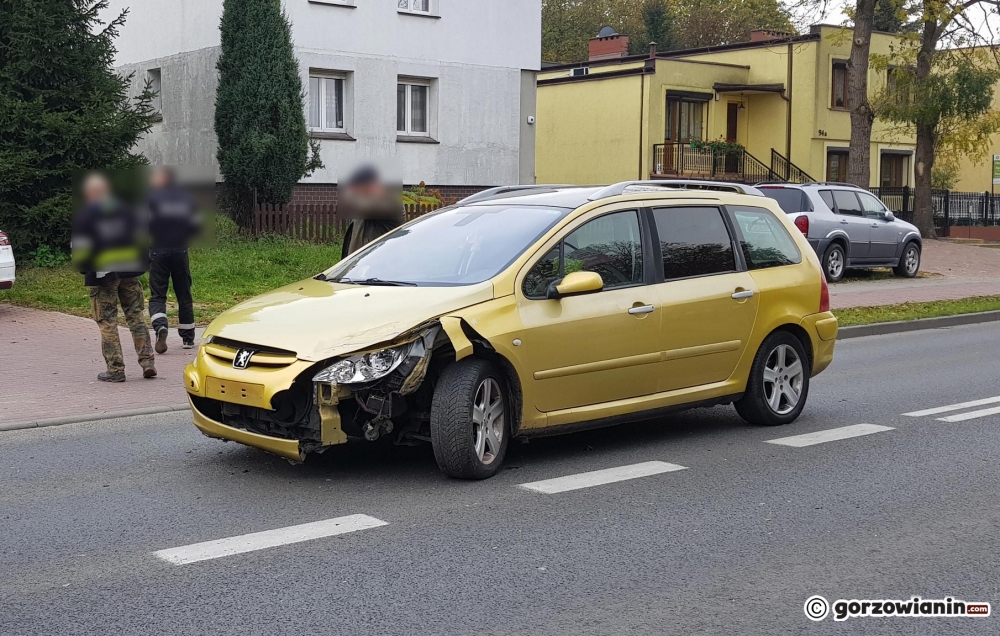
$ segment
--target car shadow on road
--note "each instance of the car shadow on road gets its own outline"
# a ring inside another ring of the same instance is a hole
[[[736,443],[740,437],[733,432],[749,427],[730,406],[696,409],[654,419],[534,439],[526,443],[515,441],[509,446],[503,471],[517,470],[527,465],[573,459],[598,453],[631,453],[653,445],[711,440],[722,443]],[[309,456],[303,464],[294,465],[282,459],[255,449],[233,446],[224,455],[234,470],[252,469],[256,473],[266,473],[275,478],[285,478],[295,481],[333,480],[347,482],[394,481],[412,479],[423,481],[437,477],[444,479],[438,470],[430,444],[411,446],[398,446],[387,440],[371,443],[352,439],[348,444],[332,448],[320,455]]]

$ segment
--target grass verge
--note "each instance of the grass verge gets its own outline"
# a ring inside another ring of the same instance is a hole
[[[222,238],[217,246],[208,248],[191,248],[190,255],[196,323],[206,324],[223,311],[239,302],[289,283],[313,276],[339,261],[341,248],[340,243],[318,244],[292,240],[283,237],[267,236],[255,240],[234,236]],[[89,298],[81,275],[70,267],[44,268],[18,265],[16,284],[12,290],[0,293],[0,302],[62,312],[91,318]],[[168,296],[168,316],[171,325],[176,325],[176,300],[172,290]],[[142,278],[148,300],[148,274]]]
[[[896,321],[905,321],[926,318],[1000,310],[1000,296],[983,296],[963,299],[901,304],[872,307],[849,308],[834,310],[841,327]]]

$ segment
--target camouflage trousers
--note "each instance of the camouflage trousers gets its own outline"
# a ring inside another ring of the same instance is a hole
[[[90,287],[89,292],[94,318],[100,329],[102,344],[102,351],[109,373],[115,374],[124,373],[124,362],[118,327],[118,304],[120,303],[130,330],[140,366],[144,369],[154,367],[154,356],[149,333],[143,314],[145,302],[141,283],[135,278],[118,280],[103,286]]]

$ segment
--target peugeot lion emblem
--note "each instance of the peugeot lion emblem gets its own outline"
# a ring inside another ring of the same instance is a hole
[[[238,351],[233,361],[233,369],[246,369],[253,355],[255,355],[256,351],[242,348],[238,350]]]

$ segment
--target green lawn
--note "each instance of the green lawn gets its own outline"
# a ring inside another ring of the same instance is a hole
[[[313,276],[335,264],[340,258],[341,244],[314,244],[277,237],[265,237],[255,240],[232,236],[220,238],[217,246],[209,248],[192,248],[190,254],[196,322],[206,324],[221,312],[239,302],[288,283]],[[88,295],[81,275],[70,267],[44,268],[18,265],[16,286],[8,292],[0,292],[0,302],[51,310],[87,317],[91,315]],[[168,298],[168,314],[171,325],[176,325],[176,303],[172,291]],[[148,295],[148,275],[142,279]]]
[[[901,321],[987,311],[1000,310],[1000,296],[988,296],[953,300],[900,304],[875,307],[864,307],[834,310],[840,326],[862,325],[882,322]]]

